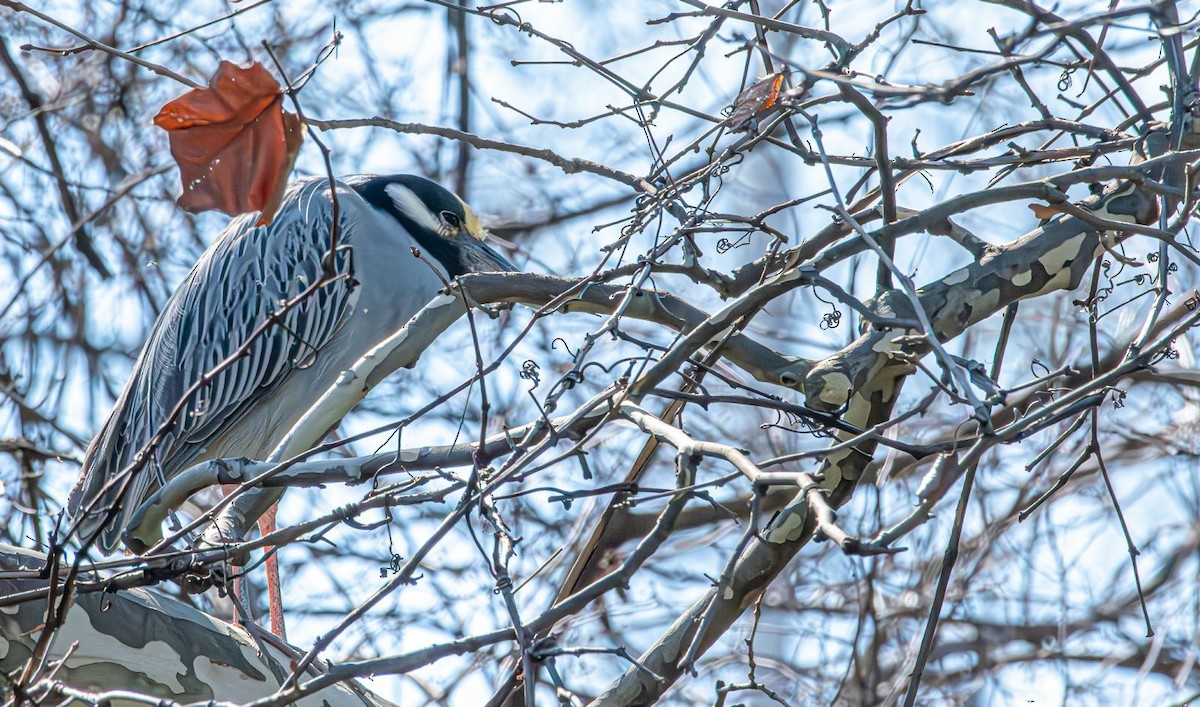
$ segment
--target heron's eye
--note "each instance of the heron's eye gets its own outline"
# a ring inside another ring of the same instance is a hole
[[[456,230],[458,230],[461,226],[461,220],[455,213],[448,211],[444,211],[440,214],[448,226]]]

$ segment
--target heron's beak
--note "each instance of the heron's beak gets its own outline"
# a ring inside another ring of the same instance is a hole
[[[471,272],[514,272],[518,269],[506,258],[482,240],[472,239],[462,239],[468,242],[465,247],[465,251],[463,255],[463,260],[467,270]]]

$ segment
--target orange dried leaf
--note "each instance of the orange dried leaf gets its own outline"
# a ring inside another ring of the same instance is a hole
[[[774,73],[761,78],[742,92],[735,98],[729,120],[735,131],[742,131],[751,129],[757,116],[773,107],[778,99],[784,76],[784,73]]]
[[[205,89],[195,89],[165,104],[154,119],[154,124],[168,131],[171,152],[180,168],[183,193],[179,199],[180,206],[193,213],[214,208],[231,215],[261,211],[260,224],[269,223],[281,201],[287,179],[303,138],[302,124],[297,115],[282,111],[283,94],[279,84],[259,62],[245,68],[223,61]]]

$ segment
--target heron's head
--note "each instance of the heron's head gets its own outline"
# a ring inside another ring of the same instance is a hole
[[[371,177],[353,187],[374,208],[392,217],[404,227],[423,251],[437,260],[451,277],[471,272],[516,271],[515,267],[486,243],[487,233],[474,212],[462,199],[433,181],[414,175],[390,175]]]

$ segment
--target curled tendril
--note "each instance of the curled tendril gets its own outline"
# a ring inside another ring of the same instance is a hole
[[[1164,360],[1178,360],[1181,356],[1180,352],[1175,346],[1174,340],[1172,340],[1164,349],[1157,353],[1150,363],[1150,365],[1155,365]]]
[[[389,561],[388,564],[380,567],[380,578],[384,578],[388,576],[389,571],[393,574],[399,573],[403,559],[398,553],[393,552]]]
[[[759,427],[764,430],[775,428],[784,430],[790,432],[794,432],[793,426],[798,423],[794,415],[780,411],[776,411],[776,420],[773,422],[763,422]],[[788,420],[784,419],[786,413]]]
[[[592,367],[600,368],[605,374],[609,374],[619,365],[630,360],[631,359],[622,359],[606,365],[598,361],[591,361],[582,366],[579,370],[579,377],[582,382],[583,379],[583,372]]]
[[[724,254],[733,249],[742,247],[748,244],[748,236],[744,234],[741,238],[740,236],[737,241],[731,241],[727,238],[723,238],[719,239],[715,246],[716,250],[719,254]]]
[[[489,19],[499,25],[512,24],[520,29],[526,24],[523,20],[518,12],[510,7],[498,7],[493,9],[488,14]]]
[[[819,437],[826,437],[831,436],[820,426],[805,418],[790,412],[776,410],[776,421],[760,423],[759,427],[763,430],[778,429],[792,433],[807,434]]]
[[[745,157],[744,153],[740,152],[734,152],[730,157],[716,165],[720,169],[719,173],[723,175],[728,173],[733,167],[739,165],[744,161]]]
[[[842,313],[835,302],[826,300],[822,297],[814,289],[813,293],[816,298],[823,303],[829,305],[832,309],[832,311],[823,315],[820,328],[824,330],[837,328],[841,324]]]
[[[536,362],[531,359],[523,362],[519,375],[521,379],[532,380],[535,388],[540,384],[540,376],[539,372],[540,368]]]
[[[1107,261],[1104,261],[1102,268],[1105,272],[1105,275],[1108,279],[1108,284],[1105,286],[1099,286],[1098,285],[1094,302],[1100,302],[1106,300],[1111,293],[1115,291],[1115,285],[1111,277],[1108,273],[1108,266],[1111,264]]]
[[[1146,258],[1149,263],[1155,263],[1159,261],[1161,255],[1156,250],[1147,254]],[[1178,264],[1172,262],[1167,265],[1167,272],[1176,272],[1178,269]]]
[[[567,390],[573,389],[575,386],[584,381],[584,376],[580,371],[572,370],[564,374],[558,383],[563,388]]]
[[[1060,92],[1064,92],[1071,88],[1073,81],[1072,75],[1076,69],[1073,67],[1068,67],[1063,69],[1062,73],[1060,75],[1057,86]]]
[[[563,346],[567,353],[573,357],[578,354],[572,350],[566,340],[561,337],[556,337],[552,342],[552,349],[557,349],[558,342],[561,342]]]

